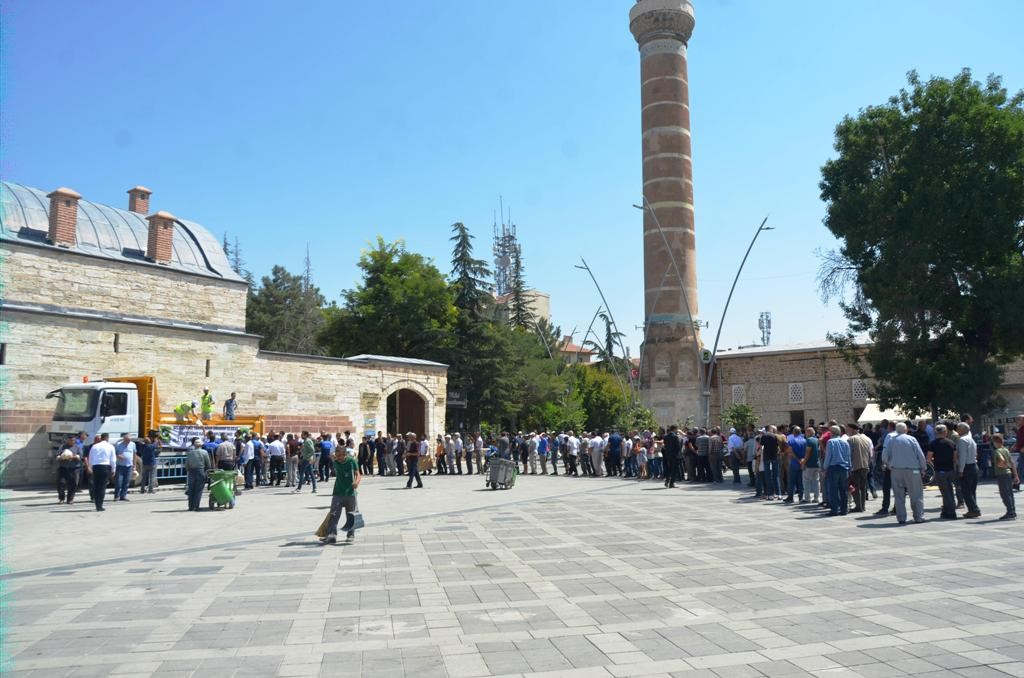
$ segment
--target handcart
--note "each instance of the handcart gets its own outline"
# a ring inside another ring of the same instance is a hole
[[[488,485],[492,490],[496,490],[499,486],[505,489],[509,489],[514,486],[518,473],[518,466],[514,461],[502,458],[496,455],[489,458],[489,465]]]
[[[236,503],[235,494],[235,485],[237,473],[233,470],[217,470],[209,472],[209,508],[222,507],[233,509]]]

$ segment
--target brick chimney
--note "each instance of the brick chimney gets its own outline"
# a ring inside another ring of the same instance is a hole
[[[159,211],[145,218],[149,221],[148,242],[146,254],[147,258],[159,264],[167,265],[171,262],[175,216],[165,211]]]
[[[141,186],[137,186],[128,190],[129,200],[128,210],[133,212],[144,215],[149,213],[150,197],[152,193],[148,188]]]
[[[48,194],[50,201],[48,237],[51,243],[61,247],[74,247],[77,242],[77,235],[76,231],[78,204],[81,195],[70,188],[61,187]]]

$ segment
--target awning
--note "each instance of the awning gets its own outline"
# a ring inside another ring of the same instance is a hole
[[[898,408],[885,409],[881,409],[878,403],[873,401],[868,401],[864,410],[858,419],[858,424],[863,424],[867,423],[878,424],[884,419],[890,422],[909,421],[916,421],[923,418],[930,419],[931,417],[930,413],[926,413],[916,416],[910,416]],[[949,419],[954,421],[957,419],[953,413],[946,413],[944,417],[940,415],[940,419]]]
[[[891,422],[905,421],[915,419],[909,416],[897,408],[888,409],[882,410],[877,402],[869,401],[858,419],[857,423],[862,425],[866,423],[877,424],[884,420]]]

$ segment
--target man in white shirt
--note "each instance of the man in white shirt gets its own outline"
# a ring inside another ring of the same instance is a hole
[[[250,435],[246,434],[243,437],[242,451],[239,462],[244,470],[245,488],[247,490],[253,489],[254,485],[253,479],[254,453],[254,446]]]
[[[568,460],[569,466],[566,470],[566,475],[573,475],[577,477],[579,476],[577,461],[580,450],[580,440],[574,436],[573,431],[570,431],[568,437],[569,456]]]
[[[539,437],[535,432],[531,432],[527,441],[529,466],[531,475],[536,475],[537,473]]]
[[[484,443],[481,432],[477,432],[473,441],[473,448],[472,452],[473,456],[473,460],[477,469],[477,474],[483,474],[482,459]],[[467,467],[469,467],[469,453],[467,449]],[[472,470],[470,467],[468,471],[472,476]]]
[[[628,470],[627,477],[636,478],[639,476],[639,468],[636,456],[633,454],[634,448],[633,436],[628,435],[624,437],[623,446],[623,456],[624,464]]]
[[[457,469],[457,474],[463,475],[462,462],[464,451],[464,443],[460,433],[456,432],[454,435],[455,464]],[[467,456],[467,464],[470,462]]]
[[[605,441],[599,433],[590,439],[590,447],[591,469],[593,477],[600,477],[604,474],[603,465],[603,457],[605,446]]]
[[[87,463],[91,471],[93,486],[93,498],[97,511],[104,511],[103,505],[106,491],[112,471],[116,463],[116,451],[114,447],[109,441],[109,434],[103,433],[98,441],[93,444],[89,451]]]
[[[268,446],[270,461],[270,484],[280,485],[284,475],[286,449],[284,444],[277,436],[273,436],[271,441]]]

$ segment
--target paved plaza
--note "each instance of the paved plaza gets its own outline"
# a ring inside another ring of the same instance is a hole
[[[1002,512],[994,484],[981,486],[982,520],[940,522],[937,492],[927,492],[928,523],[903,526],[869,514],[824,519],[817,510],[758,501],[730,484],[665,490],[656,482],[526,477],[511,491],[486,491],[480,478],[426,477],[426,489],[406,491],[402,479],[368,478],[359,499],[368,524],[353,545],[321,546],[312,534],[329,504],[329,489],[296,495],[282,487],[245,493],[234,511],[187,513],[184,495],[170,489],[94,512],[83,496],[71,507],[56,505],[55,493],[3,491],[5,676],[349,676],[429,678],[487,676],[801,676],[1024,676],[1022,524],[995,522]]]

